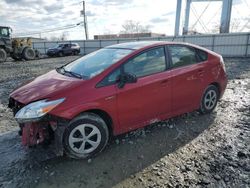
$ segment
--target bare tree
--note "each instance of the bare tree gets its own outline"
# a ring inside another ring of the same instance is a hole
[[[230,25],[230,32],[240,32],[240,30],[241,20],[237,18],[235,18],[231,20]]]
[[[49,36],[49,41],[58,41],[59,39],[59,38],[55,36],[51,36],[50,38]]]
[[[131,20],[127,20],[122,26],[122,31],[120,33],[124,34],[137,33],[146,33],[150,32],[149,26],[147,25],[145,26],[140,24],[140,22],[138,22]]]
[[[63,41],[67,40],[68,34],[68,32],[63,32],[60,37],[60,40]]]
[[[244,31],[249,32],[250,30],[250,18],[249,17],[244,19],[245,21],[245,22],[241,28],[240,27],[240,32]]]
[[[230,21],[230,32],[242,32],[244,30],[250,30],[250,18],[244,18],[245,22],[246,23],[242,24],[242,19],[236,18],[235,18]],[[220,29],[220,24],[221,23],[217,22],[212,26],[211,32],[214,33],[219,33]]]
[[[214,33],[219,33],[220,31],[220,23],[214,23],[211,29],[211,32]]]
[[[54,35],[49,38],[50,41],[63,41],[67,40],[68,34],[68,32],[63,32],[62,34],[58,36],[54,36]]]

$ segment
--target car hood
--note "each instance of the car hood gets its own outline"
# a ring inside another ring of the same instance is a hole
[[[67,92],[63,92],[66,90],[77,86],[81,83],[85,81],[80,79],[79,79],[62,75],[53,70],[43,75],[38,77],[32,81],[18,88],[11,93],[10,96],[12,98],[23,104],[27,104],[31,102],[47,98],[50,98],[57,95],[61,95]]]

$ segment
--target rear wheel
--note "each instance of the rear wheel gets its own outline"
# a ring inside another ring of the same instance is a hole
[[[27,60],[31,60],[35,59],[36,55],[35,51],[31,48],[30,47],[26,47],[23,51],[23,53],[22,54],[24,59]]]
[[[203,114],[209,113],[213,111],[215,108],[217,104],[219,97],[219,91],[217,87],[213,85],[209,85],[206,89],[203,95],[202,100],[201,102],[199,111]]]
[[[0,48],[0,63],[5,62],[7,58],[7,54],[4,49]]]
[[[104,149],[107,144],[109,136],[109,134],[107,126],[103,119],[98,116],[98,115],[91,113],[86,113],[78,117],[71,122],[64,132],[63,141],[65,152],[69,157],[79,159],[87,158],[92,156],[100,152]]]

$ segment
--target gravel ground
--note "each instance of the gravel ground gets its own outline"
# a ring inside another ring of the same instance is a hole
[[[87,160],[73,160],[63,157],[54,157],[49,150],[39,147],[32,149],[23,148],[20,144],[20,138],[17,134],[17,124],[13,118],[11,111],[7,108],[8,96],[11,91],[26,80],[33,78],[76,58],[71,57],[46,59],[26,62],[7,62],[0,64],[0,160],[0,187],[118,187],[243,187],[250,187],[250,58],[239,58],[225,59],[229,82],[225,94],[212,114],[200,115],[196,112],[186,114],[160,123],[154,124],[142,129],[114,138],[110,143],[105,151],[95,158]]]

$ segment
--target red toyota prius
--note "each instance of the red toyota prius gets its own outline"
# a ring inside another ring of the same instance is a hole
[[[218,100],[223,96],[227,83],[224,63],[221,56],[211,51],[198,46],[185,43],[150,41],[125,43],[109,46],[89,54],[74,61],[38,77],[13,91],[10,95],[9,102],[9,107],[13,109],[15,117],[20,126],[23,145],[30,146],[43,143],[51,143],[55,145],[58,154],[64,153],[73,158],[85,158],[93,156],[104,149],[111,135],[117,135],[172,117],[191,111],[198,110],[202,113],[208,113],[215,109]]]

